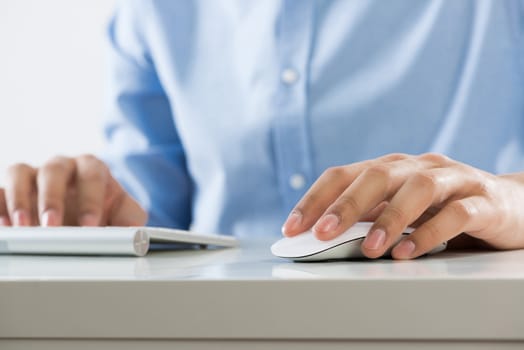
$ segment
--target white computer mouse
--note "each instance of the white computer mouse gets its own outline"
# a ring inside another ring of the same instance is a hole
[[[347,259],[365,258],[361,251],[360,247],[362,242],[369,231],[373,223],[369,222],[358,222],[336,238],[328,241],[322,241],[317,239],[312,231],[308,231],[293,237],[286,237],[279,240],[271,246],[271,251],[274,255],[283,258],[287,258],[296,261],[315,261]],[[442,243],[427,254],[434,254],[446,249],[447,243]],[[408,227],[402,235],[407,235],[414,231],[414,228]],[[398,239],[392,247],[403,238],[400,235]],[[391,248],[385,254],[385,256],[390,256]]]

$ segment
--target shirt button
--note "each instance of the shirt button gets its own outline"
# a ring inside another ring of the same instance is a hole
[[[289,85],[293,84],[298,81],[299,77],[299,76],[298,72],[295,69],[289,68],[285,69],[284,69],[281,74],[281,79],[284,83]]]
[[[290,177],[289,182],[290,186],[295,190],[299,190],[303,188],[305,186],[306,182],[306,181],[303,175],[299,174],[294,174]]]

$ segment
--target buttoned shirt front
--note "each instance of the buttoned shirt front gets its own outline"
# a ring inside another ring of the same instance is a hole
[[[238,236],[280,235],[280,228],[289,211],[325,169],[395,152],[414,154],[437,152],[494,173],[523,170],[523,152],[522,3],[510,0],[340,1],[290,0],[238,1],[232,0],[183,0],[177,1],[124,1],[118,7],[107,31],[111,48],[108,91],[107,152],[103,155],[117,177],[150,213],[150,225],[190,228],[200,232],[234,234]]]

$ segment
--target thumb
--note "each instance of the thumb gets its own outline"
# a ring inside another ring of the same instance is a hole
[[[109,226],[143,226],[147,223],[148,217],[147,213],[134,198],[130,196],[114,178],[111,178],[111,182],[110,187],[115,188],[111,190],[111,192],[115,191],[117,193],[115,198],[112,202],[107,221]]]

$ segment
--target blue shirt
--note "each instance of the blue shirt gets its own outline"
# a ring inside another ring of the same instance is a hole
[[[524,166],[523,147],[524,118],[523,43],[523,8],[520,2],[508,0],[414,1],[212,0],[160,1],[124,1],[118,8],[107,30],[111,46],[106,133],[109,147],[105,156],[115,175],[149,212],[151,225],[191,228],[199,232],[233,234],[239,236],[280,235],[280,228],[289,211],[326,168],[372,158],[394,152],[410,153],[441,152],[455,159],[494,173],[523,170]]]

